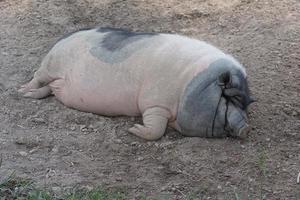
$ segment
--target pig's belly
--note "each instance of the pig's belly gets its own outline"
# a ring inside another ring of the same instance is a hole
[[[81,82],[79,81],[73,82],[63,79],[59,79],[52,82],[50,86],[55,96],[65,105],[76,109],[82,111],[94,113],[103,115],[112,116],[124,115],[129,116],[139,116],[140,114],[137,101],[138,89],[129,85],[125,83],[120,82],[111,80],[93,81],[87,81]]]

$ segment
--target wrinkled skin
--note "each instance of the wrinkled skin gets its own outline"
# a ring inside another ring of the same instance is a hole
[[[24,96],[38,99],[53,94],[66,106],[80,110],[110,116],[124,115],[131,116],[143,115],[143,125],[136,124],[128,130],[139,137],[149,140],[156,140],[163,136],[167,125],[172,126],[184,135],[204,137],[241,136],[247,134],[246,110],[251,101],[247,84],[245,69],[233,58],[214,47],[204,42],[182,36],[170,34],[144,33],[135,33],[119,29],[103,28],[96,29],[86,29],[68,35],[60,39],[53,47],[43,60],[42,64],[35,74],[33,79],[19,90]]]

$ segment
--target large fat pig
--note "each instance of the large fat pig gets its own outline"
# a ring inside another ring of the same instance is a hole
[[[174,34],[150,33],[138,33],[119,29],[107,28],[84,29],[67,35],[59,40],[45,57],[41,65],[30,82],[22,86],[20,90],[25,96],[38,99],[53,94],[66,106],[83,111],[109,116],[125,115],[130,116],[143,116],[143,125],[136,124],[128,131],[147,140],[155,140],[162,137],[168,124],[186,136],[213,137],[236,136],[245,137],[249,129],[247,122],[247,107],[252,101],[249,92],[245,69],[234,58],[218,49],[202,41]]]

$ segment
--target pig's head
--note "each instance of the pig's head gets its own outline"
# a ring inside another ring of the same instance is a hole
[[[247,114],[247,107],[253,100],[250,96],[246,77],[241,68],[231,61],[226,59],[219,59],[211,64],[208,68],[201,72],[189,82],[185,90],[179,106],[177,117],[177,123],[182,134],[189,136],[210,137],[217,137],[232,136],[243,137],[248,133]]]

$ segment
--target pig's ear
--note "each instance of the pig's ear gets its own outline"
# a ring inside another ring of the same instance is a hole
[[[232,79],[230,71],[226,71],[228,72],[225,72],[219,75],[218,80],[218,84],[221,86],[225,86],[225,87],[229,85],[230,85]]]

